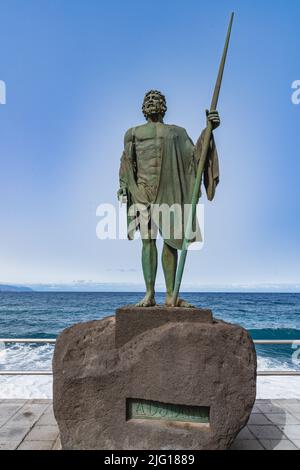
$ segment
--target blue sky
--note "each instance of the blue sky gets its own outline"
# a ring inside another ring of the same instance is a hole
[[[184,1],[144,2],[135,0],[102,2],[95,0],[1,0],[0,79],[6,82],[8,103],[0,106],[0,202],[1,206],[0,257],[0,283],[69,283],[80,280],[97,282],[142,283],[139,242],[100,240],[96,238],[96,208],[101,203],[116,203],[119,161],[126,129],[144,121],[140,109],[144,93],[151,88],[161,89],[166,95],[168,104],[166,121],[185,127],[194,141],[205,124],[204,111],[209,105],[230,13],[236,11],[232,37],[219,104],[222,125],[215,133],[221,168],[221,180],[214,203],[205,202],[205,244],[202,251],[191,253],[187,262],[183,286],[300,284],[299,153],[299,125],[300,107],[291,103],[292,82],[300,78],[299,55],[299,1]],[[159,268],[158,283],[162,283],[162,272]]]

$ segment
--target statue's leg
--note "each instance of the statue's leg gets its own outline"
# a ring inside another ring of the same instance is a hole
[[[155,300],[155,282],[157,270],[157,254],[156,239],[142,239],[142,265],[144,278],[146,286],[146,294],[142,300],[135,305],[140,306],[146,307],[153,306],[156,304]]]
[[[165,302],[166,306],[173,306],[172,301],[172,296],[174,288],[175,282],[177,264],[178,254],[176,249],[170,246],[164,242],[162,254],[162,265],[164,273],[166,288],[166,298]],[[183,299],[178,298],[176,306],[185,307],[194,307]]]
[[[162,265],[165,279],[166,289],[166,304],[170,304],[174,287],[176,273],[177,263],[177,250],[166,243],[164,243],[162,253]]]

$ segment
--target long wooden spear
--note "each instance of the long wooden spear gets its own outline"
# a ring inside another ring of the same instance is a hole
[[[192,226],[195,218],[197,203],[199,198],[201,183],[206,161],[211,138],[212,132],[212,123],[208,120],[203,139],[203,143],[194,186],[192,198],[191,207],[187,221],[183,243],[175,281],[175,285],[172,298],[172,304],[176,306],[185,264]],[[234,13],[232,13],[230,19],[224,48],[219,68],[218,74],[210,107],[210,111],[216,111],[223,74],[227,53],[230,37]]]

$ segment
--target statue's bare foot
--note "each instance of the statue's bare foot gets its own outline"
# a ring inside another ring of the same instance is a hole
[[[177,300],[176,307],[190,308],[194,308],[196,307],[183,299],[179,298]],[[166,298],[165,305],[168,307],[173,307],[172,295],[168,295],[167,293]]]
[[[156,304],[155,297],[154,293],[150,292],[151,293],[146,293],[146,294],[142,300],[136,304],[136,306],[141,307],[148,307],[155,306]]]

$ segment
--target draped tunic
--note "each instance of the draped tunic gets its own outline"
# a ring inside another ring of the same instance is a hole
[[[127,193],[127,231],[129,239],[133,239],[135,232],[140,226],[140,211],[133,208],[143,205],[149,212],[153,205],[167,205],[167,207],[180,207],[181,211],[175,210],[171,218],[171,227],[166,234],[165,226],[158,213],[151,211],[151,219],[157,226],[165,242],[174,248],[181,249],[183,241],[185,226],[187,221],[186,209],[191,203],[197,168],[200,157],[204,134],[203,130],[195,146],[184,128],[178,126],[161,123],[157,126],[158,139],[150,140],[150,146],[143,148],[143,135],[147,130],[148,123],[144,125],[129,129],[126,134],[124,150],[121,159],[119,175],[121,188],[125,188]],[[219,179],[219,168],[217,152],[213,136],[210,143],[204,171],[203,180],[208,200],[213,200]],[[155,154],[159,160],[157,181],[154,186],[148,187],[147,182],[142,176],[147,173],[147,159],[153,158]],[[196,220],[195,235],[193,241],[201,241],[201,234]],[[152,156],[150,149],[156,145],[156,151]]]

